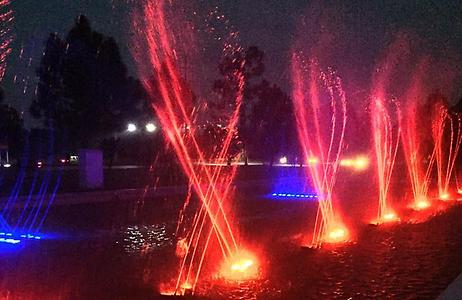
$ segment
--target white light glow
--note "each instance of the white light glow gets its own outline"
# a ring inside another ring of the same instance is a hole
[[[127,126],[127,131],[130,132],[135,132],[137,130],[137,126],[135,124],[131,123],[130,122]]]
[[[145,127],[147,132],[151,133],[156,131],[157,127],[156,125],[152,123],[147,123]]]

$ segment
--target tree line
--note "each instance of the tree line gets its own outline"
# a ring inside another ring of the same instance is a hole
[[[36,72],[38,83],[36,96],[31,100],[30,113],[41,125],[37,132],[46,131],[48,137],[52,136],[54,153],[61,153],[74,151],[79,148],[102,148],[110,161],[114,160],[121,137],[129,120],[141,123],[154,119],[151,103],[157,99],[148,99],[147,94],[138,79],[129,76],[115,39],[94,30],[86,16],[79,16],[66,36],[62,38],[56,33],[51,33],[46,40],[42,58]],[[288,151],[294,144],[294,126],[291,102],[289,97],[281,88],[264,78],[264,52],[256,47],[249,47],[244,53],[235,53],[233,57],[224,57],[218,66],[220,78],[210,84],[216,98],[210,101],[211,110],[224,110],[235,87],[229,75],[242,63],[245,80],[244,100],[232,153],[245,153],[247,157],[269,161],[274,161],[277,154]],[[14,108],[3,103],[4,95],[2,90],[0,94],[0,140],[8,144],[14,156],[18,159],[25,144],[24,139],[32,133],[24,130],[22,118]],[[205,138],[212,143],[223,135],[223,129],[219,129],[210,117]],[[145,147],[150,151],[160,151],[164,143],[158,138],[150,137],[149,142],[156,144]],[[146,137],[139,139],[135,142],[146,145]],[[147,152],[143,155],[156,155]]]

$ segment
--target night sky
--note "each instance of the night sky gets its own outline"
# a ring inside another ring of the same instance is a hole
[[[402,30],[410,31],[424,41],[425,50],[437,56],[454,56],[453,64],[461,64],[458,54],[462,52],[462,1],[425,0],[405,1],[399,0],[339,1],[321,1],[314,5],[312,1],[292,0],[288,1],[276,0],[247,0],[209,1],[203,0],[196,3],[199,10],[206,11],[216,6],[239,32],[242,46],[256,45],[266,52],[267,78],[287,89],[287,68],[289,52],[297,36],[306,34],[305,39],[316,42],[319,25],[316,21],[319,13],[329,9],[332,20],[327,22],[335,31],[339,41],[336,50],[338,59],[333,61],[342,76],[348,75],[352,82],[366,80],[373,67],[379,53],[392,40],[393,34]],[[27,112],[35,82],[35,69],[38,65],[44,42],[50,32],[59,32],[63,37],[72,25],[76,16],[82,14],[87,16],[95,29],[107,35],[114,36],[118,42],[125,61],[132,75],[136,75],[130,52],[130,26],[129,17],[133,4],[140,1],[126,0],[15,0],[13,4],[15,19],[13,26],[15,35],[14,50],[9,59],[7,75],[4,80],[8,101],[22,111],[28,124]],[[302,31],[299,25],[303,19],[306,25]],[[23,54],[21,60],[19,53],[22,48]],[[12,83],[16,76],[16,84]]]

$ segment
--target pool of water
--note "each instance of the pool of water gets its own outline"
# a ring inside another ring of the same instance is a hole
[[[462,270],[462,206],[454,206],[422,223],[416,224],[402,224],[382,228],[365,225],[357,227],[354,242],[338,247],[328,247],[318,250],[302,249],[296,241],[305,217],[314,211],[315,205],[303,203],[278,203],[254,201],[248,204],[254,210],[248,210],[240,225],[246,240],[250,240],[258,246],[261,253],[262,275],[258,280],[231,284],[204,278],[197,291],[200,296],[213,299],[362,299],[366,298],[435,299]],[[109,226],[79,227],[53,235],[44,240],[28,242],[13,246],[1,246],[0,253],[1,299],[157,299],[159,285],[175,277],[177,260],[173,254],[175,246],[175,218],[171,215],[158,212],[158,218],[137,223],[128,218],[121,225],[114,221]]]

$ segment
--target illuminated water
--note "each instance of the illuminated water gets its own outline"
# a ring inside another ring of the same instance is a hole
[[[366,298],[433,299],[462,271],[462,237],[460,233],[462,229],[462,207],[455,207],[425,223],[381,228],[365,226],[359,230],[357,242],[340,248],[315,251],[300,249],[294,241],[307,216],[315,213],[316,202],[288,202],[246,198],[239,205],[239,209],[245,212],[241,225],[245,230],[246,238],[254,237],[254,242],[263,245],[265,275],[263,280],[233,286],[223,285],[216,282],[205,282],[197,290],[206,292],[206,297],[228,299],[246,299],[258,297],[262,299],[330,299]],[[159,284],[174,273],[173,234],[175,227],[175,219],[169,220],[176,208],[173,200],[158,200],[158,206],[146,207],[153,215],[144,219],[144,225],[124,225],[133,222],[128,212],[123,206],[101,207],[79,207],[92,212],[79,220],[73,219],[74,215],[71,208],[54,211],[50,217],[53,222],[66,220],[74,224],[54,240],[29,243],[22,249],[1,252],[0,259],[1,284],[3,296],[10,290],[10,299],[153,299]],[[111,221],[102,221],[110,214],[114,215]]]

